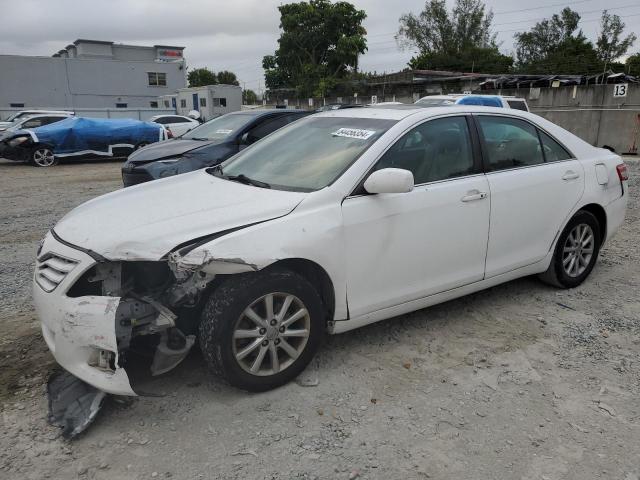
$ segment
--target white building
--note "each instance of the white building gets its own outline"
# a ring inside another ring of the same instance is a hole
[[[177,96],[177,114],[186,115],[193,110],[200,112],[201,118],[206,121],[218,115],[241,110],[242,104],[242,90],[240,86],[220,84],[199,87],[183,88],[179,88]]]
[[[162,108],[158,103],[158,97],[167,94],[175,94],[176,90],[186,86],[186,66],[182,47],[157,45],[151,46],[135,46],[103,41],[79,39],[50,57],[9,55],[0,55],[0,109],[46,108],[70,110],[78,108]]]

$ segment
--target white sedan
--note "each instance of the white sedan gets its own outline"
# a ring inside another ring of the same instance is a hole
[[[601,247],[623,223],[628,196],[626,166],[616,154],[590,145],[565,130],[533,114],[516,110],[454,106],[441,108],[376,108],[335,110],[300,119],[247,148],[219,166],[132,187],[99,197],[73,210],[47,234],[38,253],[34,281],[35,304],[46,341],[58,362],[68,371],[105,392],[134,395],[137,387],[127,372],[131,364],[129,352],[148,342],[155,351],[151,373],[163,373],[179,362],[197,339],[210,369],[239,388],[258,391],[280,386],[300,373],[311,360],[324,333],[338,333],[426,307],[528,275],[537,275],[560,288],[578,287],[592,272]]]
[[[200,122],[192,118],[179,115],[157,115],[150,118],[149,121],[163,125],[170,132],[173,137],[178,137],[200,125]]]

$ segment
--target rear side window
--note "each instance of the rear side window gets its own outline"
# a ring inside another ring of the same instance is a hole
[[[493,116],[477,116],[478,121],[483,139],[488,170],[493,171],[541,164],[545,162],[536,128],[524,121],[512,118]]]
[[[539,131],[541,141],[543,146],[544,154],[546,162],[552,162],[566,160],[573,158],[571,154],[562,146],[556,141],[544,132]]]
[[[528,111],[528,109],[524,101],[520,100],[507,100],[508,105],[513,109],[516,109],[524,111]]]

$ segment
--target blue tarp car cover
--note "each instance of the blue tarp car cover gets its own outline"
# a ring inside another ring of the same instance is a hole
[[[53,148],[55,156],[65,156],[91,154],[111,156],[113,147],[127,147],[134,148],[141,143],[152,143],[165,139],[166,132],[160,124],[129,119],[106,119],[75,117],[70,118],[44,126],[27,130],[35,142],[48,144]]]
[[[456,104],[461,105],[489,106],[494,107],[503,107],[502,103],[500,98],[496,96],[484,95],[470,95],[461,98],[456,101]]]

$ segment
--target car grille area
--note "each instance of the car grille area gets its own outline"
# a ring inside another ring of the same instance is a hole
[[[78,261],[70,259],[52,253],[48,253],[37,259],[36,265],[35,278],[37,284],[46,292],[52,292],[66,277],[77,265]]]

